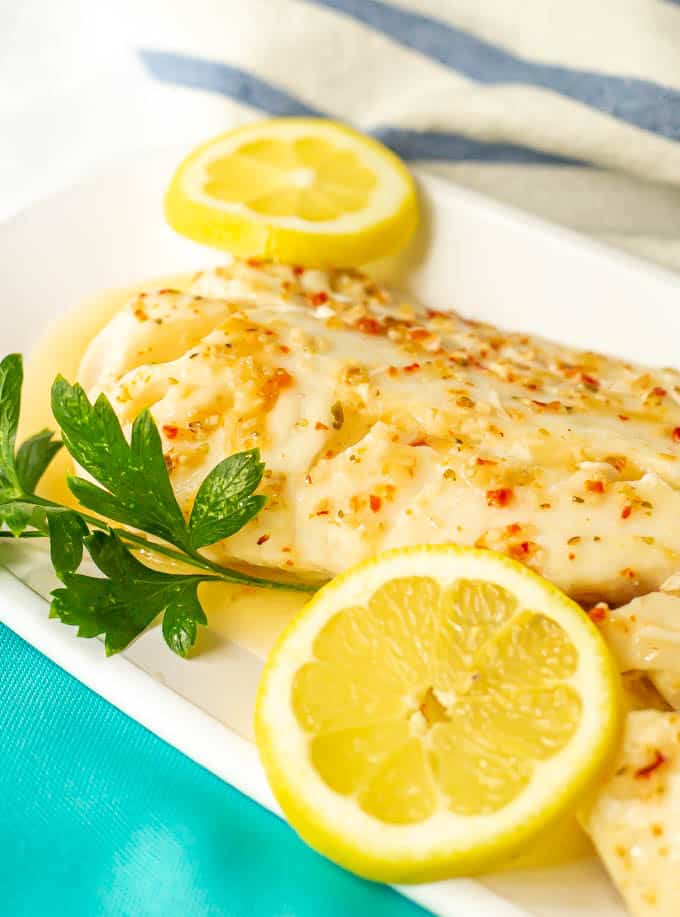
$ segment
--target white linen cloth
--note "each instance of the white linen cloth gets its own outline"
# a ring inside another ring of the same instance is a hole
[[[128,0],[113,4],[98,0],[0,0],[0,218],[5,217],[98,166],[151,147],[197,143],[240,122],[270,114],[322,113],[345,120],[382,138],[404,157],[492,195],[680,269],[680,3],[675,0],[369,0]]]

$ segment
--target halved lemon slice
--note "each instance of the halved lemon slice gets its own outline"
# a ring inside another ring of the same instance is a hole
[[[582,610],[553,586],[518,563],[492,552],[448,546],[425,546],[391,551],[359,565],[325,586],[291,623],[272,652],[260,684],[255,721],[258,749],[275,795],[294,828],[316,849],[343,866],[369,879],[395,882],[415,882],[473,873],[499,864],[566,810],[598,775],[616,739],[619,719],[618,675],[602,638]]]
[[[190,238],[244,256],[261,256],[289,262],[319,266],[356,266],[396,252],[407,242],[417,224],[417,197],[413,179],[403,163],[383,145],[339,123],[315,118],[280,118],[257,122],[216,137],[194,151],[178,168],[167,191],[165,204],[167,220],[176,231]]]

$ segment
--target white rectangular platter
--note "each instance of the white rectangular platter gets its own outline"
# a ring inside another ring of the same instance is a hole
[[[390,268],[399,282],[432,307],[547,336],[583,348],[601,350],[656,365],[680,364],[680,280],[674,275],[422,173],[418,175],[427,222],[421,237],[405,259]],[[263,805],[277,812],[252,744],[250,720],[262,660],[236,643],[217,638],[193,661],[181,660],[168,652],[157,632],[148,632],[123,655],[106,660],[100,643],[76,639],[73,630],[47,618],[46,596],[54,585],[43,548],[2,544],[0,548],[0,619],[66,670],[149,729]],[[101,172],[35,206],[0,227],[0,356],[12,350],[27,353],[55,317],[106,288],[125,286],[142,279],[219,263],[219,255],[179,238],[168,229],[162,217],[162,192],[183,150],[162,150]],[[595,859],[586,859],[558,867],[399,889],[443,917],[618,917],[625,912]]]

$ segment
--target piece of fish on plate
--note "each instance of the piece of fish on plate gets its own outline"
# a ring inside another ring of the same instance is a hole
[[[616,657],[622,672],[638,672],[646,675],[669,706],[680,711],[680,577],[676,574],[660,586],[660,590],[638,597],[626,604],[613,609],[600,602],[590,613]]]
[[[422,308],[353,271],[321,271],[235,259],[223,268],[197,275],[187,292],[162,291],[139,295],[92,341],[79,375],[90,395],[104,391],[127,426],[143,407],[150,407],[162,432],[166,459],[180,503],[188,512],[200,481],[218,461],[235,451],[259,446],[268,469],[262,489],[270,498],[265,510],[239,534],[211,549],[217,558],[334,574],[380,549],[424,542],[452,542],[498,549],[526,563],[580,600],[622,602],[659,586],[680,564],[680,374],[673,370],[653,370]]]
[[[601,788],[583,823],[632,914],[638,917],[678,917],[680,908],[680,713],[651,710],[639,710],[628,713],[622,746],[609,778]]]
[[[622,745],[609,777],[598,789],[592,805],[583,819],[583,824],[632,914],[638,917],[675,917],[680,911],[680,716],[676,711],[680,706],[680,579],[676,574],[655,591],[614,609],[601,603],[590,611],[618,661],[623,674],[625,694],[632,711],[627,714]]]

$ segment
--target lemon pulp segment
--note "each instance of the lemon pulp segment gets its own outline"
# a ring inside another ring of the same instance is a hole
[[[211,197],[224,202],[243,203],[258,214],[269,216],[294,216],[310,222],[333,220],[344,213],[352,213],[365,207],[378,178],[370,169],[363,167],[356,153],[351,150],[340,150],[324,139],[302,137],[288,142],[274,138],[246,143],[235,152],[211,162],[206,169],[209,180],[204,191]]]
[[[581,699],[567,681],[576,671],[576,652],[560,625],[537,612],[518,610],[515,598],[503,588],[489,583],[459,579],[443,590],[432,578],[411,577],[390,581],[375,592],[366,605],[337,611],[314,641],[314,660],[297,671],[293,684],[293,707],[299,726],[310,735],[310,754],[316,770],[329,786],[342,794],[355,794],[358,805],[367,813],[387,823],[404,824],[425,820],[443,806],[460,815],[493,813],[515,798],[528,783],[537,762],[549,758],[566,745],[580,721]]]

